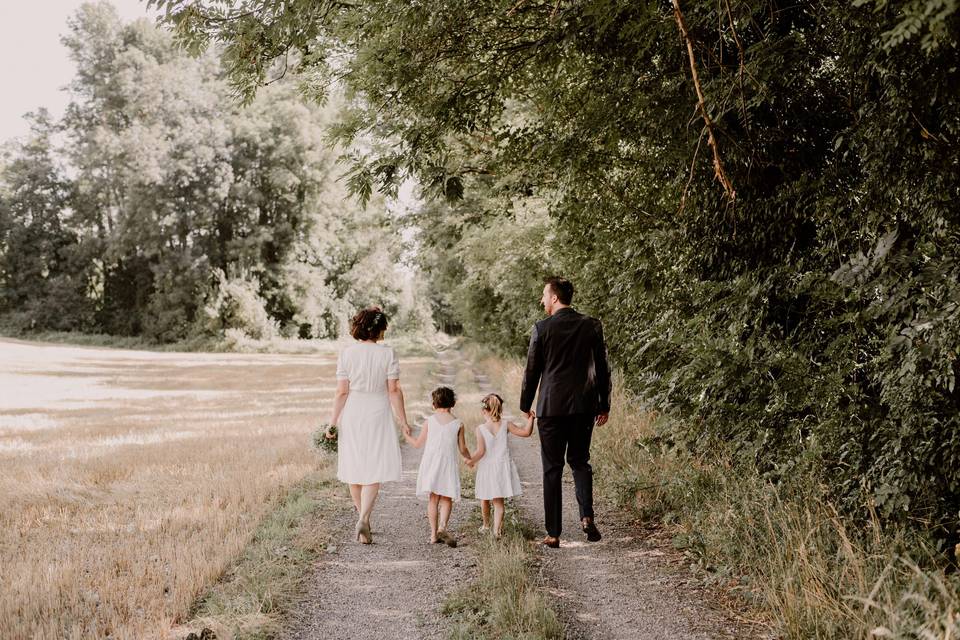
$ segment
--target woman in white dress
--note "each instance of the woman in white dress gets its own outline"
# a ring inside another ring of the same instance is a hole
[[[351,496],[359,515],[355,532],[359,543],[371,544],[370,518],[381,483],[401,480],[401,455],[394,419],[395,415],[405,434],[410,432],[405,411],[404,398],[399,382],[399,363],[393,348],[379,344],[387,327],[387,316],[381,309],[374,307],[360,310],[351,320],[351,334],[357,342],[340,350],[336,371],[337,387],[330,424],[338,426],[338,479],[349,484]]]

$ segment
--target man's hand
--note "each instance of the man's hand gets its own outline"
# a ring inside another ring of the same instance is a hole
[[[596,426],[603,426],[608,420],[609,416],[609,412],[603,413],[597,415],[595,422]]]

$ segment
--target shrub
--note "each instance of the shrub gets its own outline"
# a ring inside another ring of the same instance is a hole
[[[246,337],[257,340],[269,339],[278,335],[277,323],[270,318],[265,308],[265,301],[259,296],[257,284],[247,277],[229,278],[220,270],[214,270],[216,284],[204,307],[204,318],[203,329],[219,336],[226,336],[228,332],[241,332]]]

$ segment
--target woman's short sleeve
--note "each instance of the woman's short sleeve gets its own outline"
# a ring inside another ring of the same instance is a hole
[[[344,352],[342,349],[338,354],[336,372],[336,378],[339,380],[349,379],[349,376],[344,364]]]
[[[387,372],[387,380],[395,380],[400,378],[400,370],[399,361],[395,351],[392,347],[390,350],[390,361]]]

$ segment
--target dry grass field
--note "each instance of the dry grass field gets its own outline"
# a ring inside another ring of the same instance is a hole
[[[310,448],[310,434],[318,423],[328,418],[333,389],[336,345],[331,344],[315,353],[293,355],[160,353],[49,345],[0,340],[0,638],[166,638],[188,616],[191,603],[221,575],[247,544],[255,528],[287,489],[318,470],[318,457]],[[433,359],[402,358],[404,380],[420,380]]]

